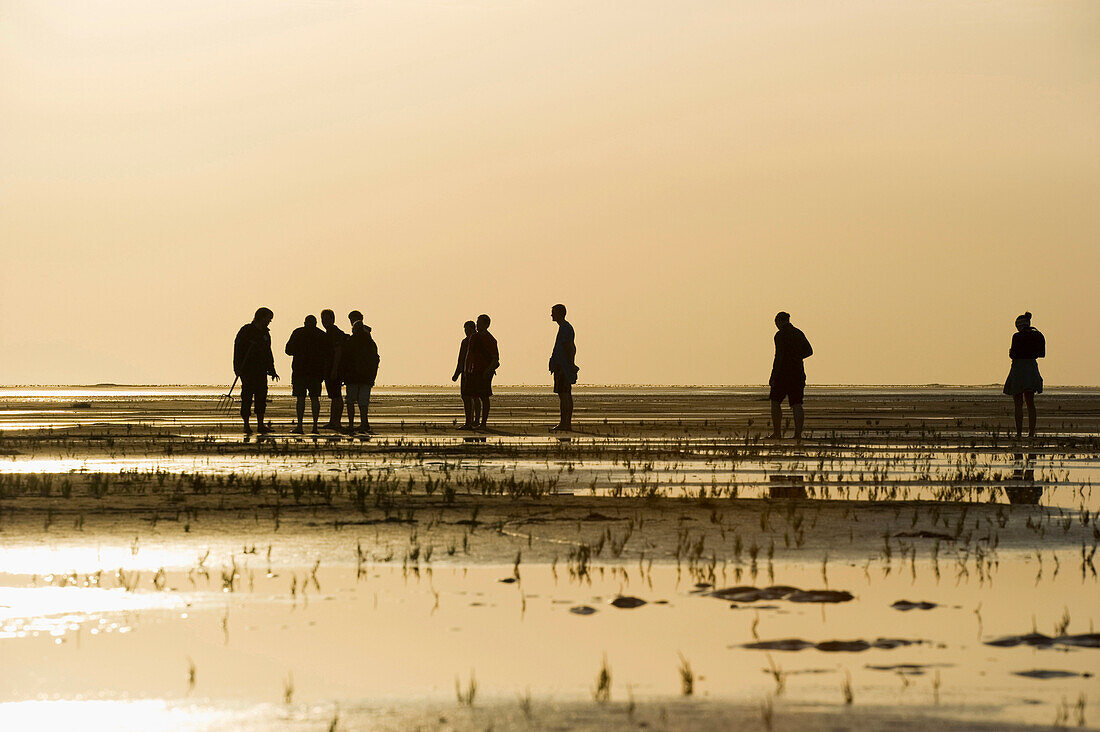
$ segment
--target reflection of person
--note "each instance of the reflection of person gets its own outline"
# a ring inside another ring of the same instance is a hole
[[[790,323],[790,314],[780,311],[775,317],[776,333],[774,337],[775,353],[771,375],[769,382],[770,388],[771,414],[773,429],[771,438],[777,439],[782,437],[782,401],[787,398],[794,418],[794,439],[800,440],[804,421],[803,401],[806,378],[803,361],[814,353],[804,333]]]
[[[292,390],[296,400],[297,425],[292,431],[296,434],[302,434],[305,402],[307,394],[310,400],[313,426],[312,432],[317,433],[320,408],[319,399],[322,381],[331,370],[328,338],[325,332],[317,327],[317,320],[315,316],[307,315],[303,326],[293,331],[285,347],[285,353],[292,357]]]
[[[342,360],[343,349],[347,339],[347,334],[335,325],[335,314],[330,308],[321,311],[321,320],[328,342],[327,346],[329,367],[324,379],[326,394],[330,400],[330,415],[329,420],[324,426],[329,429],[340,430],[343,406],[341,371],[343,367]]]
[[[1045,339],[1041,332],[1031,326],[1031,312],[1026,312],[1015,320],[1017,331],[1012,338],[1009,354],[1012,361],[1010,371],[1005,383],[1003,393],[1013,396],[1015,425],[1018,439],[1022,436],[1023,408],[1025,401],[1028,409],[1028,437],[1035,437],[1037,416],[1034,398],[1036,394],[1042,393],[1043,383],[1036,360],[1045,357]]]
[[[476,323],[476,330],[469,340],[465,370],[473,404],[475,425],[482,428],[486,427],[490,409],[490,398],[492,394],[492,380],[499,365],[499,353],[497,341],[488,331],[491,321],[489,315],[483,314],[478,316]]]
[[[257,420],[257,431],[263,434],[270,431],[264,423],[268,387],[267,376],[278,380],[278,375],[275,370],[270,337],[269,326],[273,318],[273,312],[264,306],[255,311],[254,320],[240,328],[235,339],[233,365],[235,374],[241,380],[241,407],[240,411],[246,435],[252,432],[249,422],[253,403]]]
[[[346,343],[344,351],[346,362],[345,380],[346,384],[346,401],[348,417],[348,434],[355,433],[355,409],[358,404],[360,414],[360,426],[358,431],[362,433],[370,433],[368,414],[371,390],[375,382],[380,361],[377,347],[371,335],[371,328],[365,325],[362,320],[354,321],[351,334]]]
[[[550,431],[570,431],[573,408],[572,386],[577,380],[578,369],[575,363],[576,350],[575,345],[575,334],[572,325],[565,320],[566,308],[563,304],[555,304],[551,310],[551,319],[558,324],[558,330],[552,353],[549,360],[549,371],[553,374],[554,384],[554,392],[559,396],[559,423]]]
[[[460,382],[460,395],[463,405],[465,416],[465,423],[458,429],[469,430],[477,426],[474,416],[473,399],[471,395],[465,367],[471,337],[476,331],[476,322],[467,320],[464,324],[465,336],[460,345],[456,368],[451,380]]]

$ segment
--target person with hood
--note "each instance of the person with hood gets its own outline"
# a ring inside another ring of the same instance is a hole
[[[346,400],[348,419],[348,434],[357,432],[367,434],[371,433],[368,415],[371,391],[376,381],[380,360],[377,346],[371,335],[371,328],[361,320],[353,321],[351,334],[345,343],[343,355],[344,365],[344,378],[346,385]],[[357,405],[360,413],[360,424],[357,430],[355,426],[355,411]]]

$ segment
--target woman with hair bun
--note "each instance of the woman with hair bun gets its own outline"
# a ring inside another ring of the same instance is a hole
[[[1012,361],[1009,375],[1006,380],[1003,392],[1013,397],[1015,423],[1018,440],[1022,437],[1023,406],[1026,401],[1028,411],[1029,437],[1035,436],[1037,414],[1034,399],[1035,394],[1042,394],[1043,382],[1036,360],[1045,357],[1045,339],[1041,332],[1031,326],[1032,313],[1026,312],[1015,319],[1017,331],[1012,338],[1009,354]]]

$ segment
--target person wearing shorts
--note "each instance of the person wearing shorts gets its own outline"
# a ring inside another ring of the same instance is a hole
[[[346,404],[348,416],[348,433],[371,433],[368,416],[371,390],[375,383],[380,361],[377,346],[371,335],[371,330],[362,320],[354,321],[351,334],[347,341],[344,351],[346,362],[344,377],[346,385]],[[360,427],[355,429],[355,411],[357,406],[360,413]]]
[[[790,405],[794,421],[794,439],[800,441],[804,422],[803,400],[806,378],[803,361],[814,353],[803,332],[791,324],[789,313],[779,311],[774,320],[777,330],[774,337],[775,353],[771,375],[769,381],[770,390],[769,394],[773,431],[770,437],[774,439],[782,439],[782,402],[785,398]]]
[[[296,434],[302,434],[305,403],[307,395],[311,402],[312,424],[312,432],[317,434],[320,409],[319,396],[324,375],[331,370],[327,334],[317,327],[317,320],[315,316],[307,315],[303,326],[293,331],[285,347],[285,353],[292,357],[292,392],[296,400],[297,426],[291,431]]]
[[[571,420],[573,409],[572,385],[577,381],[578,368],[575,363],[576,350],[574,329],[565,319],[567,310],[563,304],[556,304],[551,309],[551,319],[558,324],[558,332],[549,362],[549,371],[553,374],[554,392],[559,397],[559,423],[550,431],[571,431]]]

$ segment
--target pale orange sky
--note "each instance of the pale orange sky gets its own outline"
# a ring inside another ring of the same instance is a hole
[[[1100,384],[1100,246],[1100,4],[1093,2],[650,2],[488,2],[483,0],[51,2],[0,0],[0,383],[228,383],[232,337],[259,304],[274,309],[273,339],[282,376],[291,374],[281,346],[307,312],[364,310],[382,353],[381,383],[443,383],[450,378],[464,320],[488,311],[501,346],[501,383],[542,383],[554,334],[549,305],[565,301],[577,331],[581,383],[763,383],[770,367],[774,312],[788,309],[816,348],[807,366],[810,383],[990,383],[1004,380],[1014,316],[1029,308],[1049,341],[1043,372],[1049,384]]]

